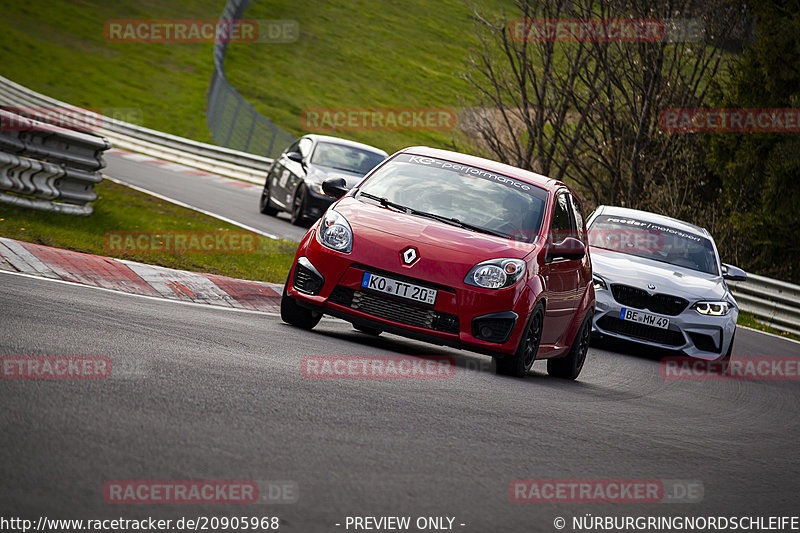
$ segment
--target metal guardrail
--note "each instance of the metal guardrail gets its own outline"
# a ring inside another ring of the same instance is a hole
[[[741,310],[753,314],[756,319],[777,329],[800,336],[800,286],[758,275],[748,273],[746,282],[727,282],[737,301]]]
[[[86,131],[101,135],[111,141],[114,147],[141,153],[195,167],[210,172],[259,184],[263,184],[268,169],[272,162],[270,158],[203,143],[139,126],[100,115],[92,111],[76,107],[33,91],[6,78],[0,76],[0,106],[25,109],[27,114],[42,119],[47,118],[41,115],[51,110],[67,110],[86,118],[85,122],[94,125]]]
[[[215,142],[220,145],[244,151],[260,153],[274,158],[287,146],[296,140],[293,135],[277,127],[272,120],[260,114],[228,81],[225,74],[224,63],[228,42],[224,38],[215,43],[213,55],[214,59],[214,69],[208,93],[206,111],[208,127]],[[240,20],[250,0],[228,0],[219,21],[229,21]]]
[[[112,146],[106,138],[52,126],[23,116],[0,110],[0,193],[0,203],[70,214],[87,215],[92,212],[91,202],[98,198],[93,186],[103,180],[100,170],[104,167],[103,152]]]

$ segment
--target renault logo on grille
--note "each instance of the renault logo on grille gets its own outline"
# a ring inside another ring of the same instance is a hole
[[[402,256],[402,260],[405,265],[411,265],[415,263],[418,259],[419,255],[416,249],[412,247],[410,247],[403,251]]]

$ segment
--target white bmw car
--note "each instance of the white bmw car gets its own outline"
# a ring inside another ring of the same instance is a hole
[[[744,281],[747,275],[741,269],[721,263],[714,240],[707,230],[672,218],[647,212],[617,207],[599,206],[587,224],[596,300],[593,334],[622,339],[657,347],[680,351],[689,356],[707,360],[728,359],[731,353],[738,314],[738,306],[725,281]]]

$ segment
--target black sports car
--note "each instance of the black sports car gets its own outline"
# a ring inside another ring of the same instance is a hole
[[[348,189],[357,184],[363,176],[387,157],[387,153],[377,148],[368,145],[334,137],[309,134],[294,142],[276,159],[269,171],[260,200],[260,211],[265,214],[274,216],[283,210],[291,215],[291,222],[296,225],[305,225],[319,218],[336,199],[325,194],[321,188],[322,182],[330,178],[344,178]]]

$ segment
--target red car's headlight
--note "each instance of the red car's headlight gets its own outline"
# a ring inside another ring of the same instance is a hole
[[[464,280],[466,284],[483,288],[494,289],[500,289],[509,287],[515,284],[523,277],[525,270],[525,262],[519,259],[505,258],[500,258],[482,262],[474,266],[469,272]]]
[[[327,247],[340,252],[348,253],[352,252],[353,236],[352,230],[344,216],[333,210],[329,209],[323,217],[320,224],[318,233],[320,242]]]

